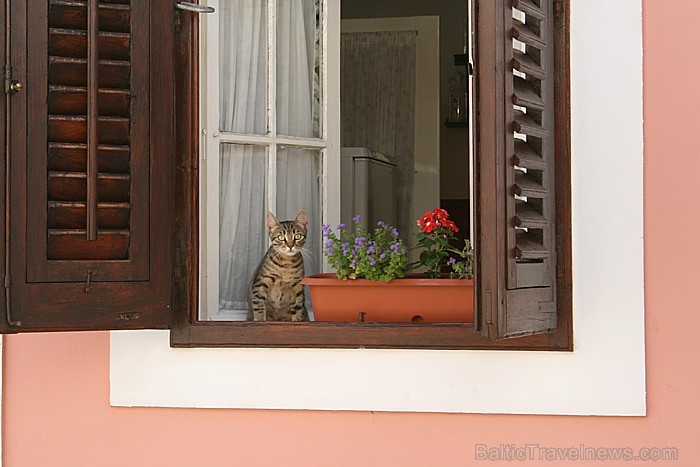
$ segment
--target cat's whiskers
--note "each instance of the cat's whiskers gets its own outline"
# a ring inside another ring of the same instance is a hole
[[[298,251],[302,256],[305,262],[305,263],[310,264],[313,260],[313,254],[307,246],[308,245],[304,245],[304,246],[298,249]]]

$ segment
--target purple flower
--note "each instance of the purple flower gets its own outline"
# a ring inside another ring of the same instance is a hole
[[[323,236],[326,237],[328,237],[329,236],[331,232],[330,225],[328,224],[324,224],[322,227]]]
[[[448,263],[447,261],[447,265],[451,265],[450,266],[456,263],[456,259],[454,258],[449,258]]]
[[[379,221],[377,224],[378,227],[384,227],[386,225],[383,221]]]
[[[352,219],[355,223],[359,223],[361,218],[359,214],[352,218]]]
[[[346,227],[347,226],[343,223],[341,223],[337,226],[337,230],[340,230]]]
[[[392,231],[392,235],[395,237],[399,237],[399,233],[397,229],[395,228],[393,228]]]
[[[386,255],[385,253],[381,253],[380,255],[380,259],[384,260],[385,258],[386,260]]]
[[[390,245],[391,250],[395,252],[393,253],[398,253],[401,245],[400,242],[397,242]]]
[[[355,238],[355,244],[360,246],[364,246],[366,241],[365,237],[360,236]]]
[[[376,250],[374,246],[370,246],[367,251],[368,251],[369,254],[373,254],[376,253]]]
[[[372,266],[374,266],[376,262],[374,258],[372,257],[370,257],[369,260],[369,264]]]
[[[342,249],[344,254],[347,254],[348,249],[349,245],[349,243],[345,242],[341,244],[341,249]]]

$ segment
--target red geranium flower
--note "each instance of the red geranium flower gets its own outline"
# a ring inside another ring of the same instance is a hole
[[[447,227],[451,232],[455,233],[459,231],[459,229],[453,221],[446,219],[445,219],[441,221],[442,225],[442,226]]]
[[[438,222],[449,217],[449,214],[443,209],[439,208],[435,208],[432,213]]]
[[[426,222],[425,223],[422,229],[423,233],[430,233],[434,230],[440,227],[440,224],[436,222],[432,219],[431,219]]]
[[[435,278],[440,277],[442,270],[445,266],[452,266],[456,261],[454,256],[465,257],[462,250],[461,252],[451,245],[457,240],[454,234],[460,231],[455,223],[449,219],[449,215],[447,211],[438,207],[425,213],[416,223],[421,229],[419,236],[419,245],[423,250],[420,255],[420,265],[427,267],[427,276]],[[456,268],[454,272],[458,272]]]
[[[440,226],[439,225],[434,218],[431,212],[427,212],[419,221],[418,219],[417,225],[421,228],[424,233],[429,233],[436,228]]]

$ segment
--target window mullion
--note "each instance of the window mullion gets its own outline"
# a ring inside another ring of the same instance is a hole
[[[249,144],[256,145],[264,145],[277,144],[283,146],[287,146],[307,148],[322,149],[327,146],[325,140],[300,137],[288,136],[279,136],[274,138],[269,135],[251,135],[231,133],[221,133],[218,137],[221,143]]]
[[[202,100],[204,125],[203,130],[203,156],[204,176],[201,181],[200,211],[204,218],[200,235],[203,243],[201,251],[202,270],[206,273],[206,280],[200,277],[201,292],[201,319],[210,319],[209,313],[219,309],[219,232],[220,154],[220,107],[220,69],[218,49],[220,8],[218,0],[211,0],[207,3],[217,9],[214,15],[201,15],[204,50],[201,70],[206,77]]]
[[[321,2],[323,23],[322,28],[323,39],[322,56],[323,89],[322,94],[322,118],[323,124],[322,135],[327,147],[322,151],[322,211],[323,223],[335,226],[340,223],[340,130],[340,37],[341,21],[340,2],[330,0]],[[324,262],[324,270],[328,269]]]
[[[267,193],[267,203],[268,209],[275,214],[277,210],[276,202],[277,196],[277,126],[277,37],[277,0],[269,0],[268,5],[268,21],[269,25],[268,30],[268,135],[273,139],[268,149],[268,171],[266,187]]]

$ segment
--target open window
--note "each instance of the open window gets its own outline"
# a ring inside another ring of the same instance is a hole
[[[203,32],[198,15],[145,0],[83,1],[32,0],[23,4],[6,2],[11,34],[4,41],[5,57],[12,70],[5,83],[6,134],[5,181],[6,332],[65,329],[108,329],[170,327],[173,346],[238,346],[571,349],[571,304],[568,94],[568,2],[556,0],[472,1],[474,85],[474,232],[477,250],[477,320],[476,324],[293,323],[228,322],[242,317],[241,297],[254,259],[239,266],[239,251],[221,252],[221,236],[261,228],[265,208],[290,218],[302,206],[315,212],[312,234],[318,236],[312,269],[320,270],[320,224],[340,222],[340,191],[335,176],[340,168],[339,103],[339,83],[328,70],[340,66],[339,4],[321,1],[288,2],[269,0],[234,12],[235,2],[208,2],[218,10]],[[247,66],[235,82],[222,82],[220,73],[201,73],[203,63],[216,69]],[[237,213],[223,230],[218,211],[224,201],[235,204]],[[227,58],[216,50],[221,42],[241,50]],[[234,164],[239,178],[227,181],[221,168]],[[221,282],[235,285],[229,299],[221,301]],[[264,251],[263,232],[248,235],[261,241],[253,250]],[[290,186],[284,178],[293,171],[299,172]],[[297,184],[309,188],[300,195]]]

